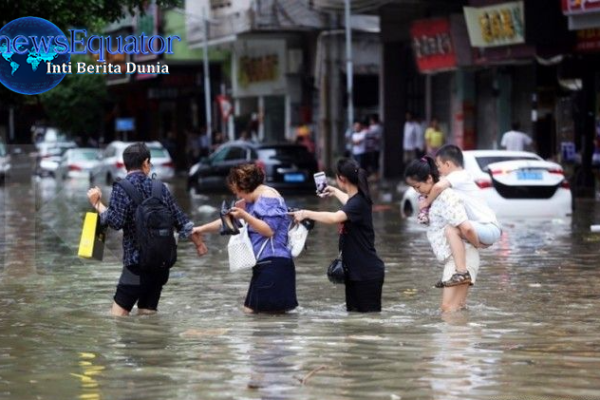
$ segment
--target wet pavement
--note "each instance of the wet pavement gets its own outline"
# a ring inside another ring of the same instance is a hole
[[[164,291],[158,316],[114,318],[107,315],[120,271],[120,234],[111,231],[103,263],[76,258],[83,213],[90,210],[85,195],[87,182],[31,178],[25,173],[0,188],[0,399],[481,399],[600,399],[600,340],[598,334],[600,234],[589,233],[589,225],[600,223],[600,203],[581,199],[572,218],[540,221],[503,221],[506,229],[500,243],[482,252],[482,269],[469,297],[469,310],[442,317],[439,312],[440,292],[430,287],[441,275],[422,228],[413,221],[400,219],[397,203],[375,202],[376,248],[387,265],[381,314],[349,314],[345,312],[343,286],[330,285],[325,276],[325,268],[336,255],[337,227],[318,225],[309,237],[307,250],[296,260],[299,308],[286,315],[245,315],[241,309],[250,273],[228,273],[225,237],[208,237],[209,255],[199,259],[189,243],[180,243],[179,260]],[[190,197],[179,180],[171,186],[182,208],[199,224],[218,217],[214,210],[226,196]],[[335,211],[337,202],[306,196],[288,196],[287,205]],[[384,191],[377,193],[377,199],[386,198]],[[108,188],[103,187],[104,199],[108,199]]]

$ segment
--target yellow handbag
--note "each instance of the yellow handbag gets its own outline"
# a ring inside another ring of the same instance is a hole
[[[91,258],[101,261],[103,257],[105,240],[105,229],[99,224],[99,214],[94,212],[87,212],[85,216],[79,247],[78,254],[79,257],[90,259]]]

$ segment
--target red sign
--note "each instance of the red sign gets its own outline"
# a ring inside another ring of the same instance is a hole
[[[223,120],[226,121],[233,111],[233,108],[231,102],[228,97],[227,97],[223,95],[218,95],[217,94],[216,99],[219,105],[219,107],[221,114]]]
[[[577,31],[577,40],[575,50],[581,52],[592,52],[600,50],[600,29],[584,29]]]
[[[452,39],[449,19],[438,19],[420,20],[413,22],[410,29],[412,44],[418,68],[421,73],[433,72],[438,71],[453,69],[457,66],[455,50]]]
[[[562,6],[563,14],[567,15],[580,14],[594,12],[600,12],[600,0],[562,0]]]

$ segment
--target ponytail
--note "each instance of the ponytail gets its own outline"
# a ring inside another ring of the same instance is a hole
[[[358,190],[367,201],[371,205],[373,200],[371,199],[368,181],[368,172],[359,167],[361,166],[354,160],[345,158],[339,160],[337,164],[337,175],[345,178],[352,184],[357,186]]]

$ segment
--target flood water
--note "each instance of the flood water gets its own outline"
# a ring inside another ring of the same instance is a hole
[[[337,231],[333,226],[316,226],[308,240],[308,248],[296,261],[299,308],[286,315],[244,315],[242,308],[250,274],[228,272],[225,237],[208,237],[209,255],[199,259],[189,243],[180,243],[179,260],[163,293],[158,315],[115,318],[107,315],[120,271],[120,233],[110,232],[104,262],[82,260],[76,257],[83,213],[90,210],[85,195],[88,183],[48,179],[9,182],[0,191],[0,246],[0,399],[15,399],[510,399],[600,399],[600,344],[598,311],[600,307],[599,234],[589,233],[589,224],[600,223],[600,206],[592,200],[579,201],[573,218],[541,221],[505,221],[505,233],[500,243],[482,252],[482,269],[468,299],[469,310],[442,317],[438,310],[442,292],[431,287],[441,275],[423,231],[415,222],[400,219],[397,205],[378,203],[374,215],[377,248],[387,267],[381,314],[349,314],[345,311],[343,286],[330,285],[325,276],[325,268],[336,255]],[[190,198],[179,183],[173,189],[181,205],[197,224],[216,218],[217,214],[200,212],[201,205],[217,207],[225,197],[219,195],[206,199]],[[288,205],[333,210],[338,206],[333,200],[321,200],[310,197],[288,197]],[[105,201],[110,192],[103,187]]]

